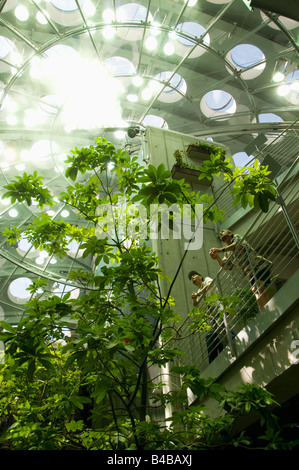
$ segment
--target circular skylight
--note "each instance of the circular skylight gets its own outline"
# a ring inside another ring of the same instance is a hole
[[[210,109],[214,110],[215,111],[225,111],[228,107],[230,104],[232,100],[232,96],[228,93],[221,90],[213,90],[215,91],[208,92],[206,95],[206,102]]]
[[[205,34],[206,30],[203,26],[197,23],[193,22],[185,22],[183,23],[182,23],[177,26],[177,30],[182,32],[189,36],[194,37],[192,38],[197,39],[199,38]],[[178,36],[178,41],[184,45],[190,47],[194,46],[194,40],[190,40],[184,37],[180,36]],[[204,37],[204,43],[206,44],[210,44],[210,37],[207,33]]]
[[[79,243],[75,240],[70,240],[70,237],[68,236],[65,238],[70,241],[69,242],[67,245],[67,249],[68,249],[67,253],[72,257],[76,257],[78,258],[82,256],[84,251],[83,249],[79,249]]]
[[[5,72],[10,70],[11,66],[9,63],[9,60],[13,54],[12,55],[13,48],[13,44],[8,38],[4,36],[0,36],[0,73]],[[7,63],[1,60],[4,59],[8,62]]]
[[[247,79],[252,79],[256,77],[262,73],[265,68],[266,64],[265,57],[264,53],[257,47],[251,44],[239,44],[229,51],[226,58],[236,69],[242,72],[242,78]],[[231,74],[233,72],[228,66],[227,68]]]
[[[212,90],[204,95],[202,99],[200,104],[202,112],[208,117],[216,117],[218,116],[222,118],[228,115],[227,118],[236,111],[236,102],[232,95],[226,91],[220,90]]]
[[[79,298],[78,297],[80,293],[80,289],[69,285],[67,285],[62,282],[61,283],[57,282],[53,285],[52,291],[55,295],[62,298],[66,293],[70,292],[70,298],[73,299]],[[66,281],[65,279],[61,279],[61,281]]]
[[[31,284],[31,279],[27,277],[20,277],[11,282],[8,289],[8,295],[10,299],[11,300],[15,303],[20,304],[24,304],[30,299],[31,295],[29,291],[27,289]]]
[[[78,9],[78,6],[76,0],[51,0],[52,5],[56,8],[60,10],[65,12],[69,12],[74,11]],[[79,5],[82,6],[84,2],[84,0],[78,0]]]
[[[124,75],[131,75],[135,74],[135,68],[132,62],[124,57],[115,56],[113,57],[107,58],[104,62],[104,64],[108,69],[113,76]]]
[[[58,44],[53,46],[45,51],[45,55],[50,58],[54,59],[58,59],[65,60],[66,58],[77,59],[78,55],[77,51],[72,47],[67,45],[62,44]]]
[[[174,72],[166,71],[158,74],[154,77],[156,81],[164,82],[162,83],[168,82],[168,86],[167,84],[160,95],[159,94],[158,100],[164,102],[174,102],[178,101],[182,99],[187,90],[187,85],[184,79],[177,73],[173,74]]]
[[[161,117],[160,116],[152,115],[149,114],[143,119],[142,124],[146,126],[151,126],[161,128],[168,129],[168,125],[166,121]]]
[[[38,252],[38,249],[35,249],[32,244],[28,241],[27,236],[23,233],[22,233],[20,241],[19,240],[18,245],[17,252],[21,255],[25,255],[30,258],[36,256]]]
[[[13,45],[11,41],[7,38],[3,36],[0,36],[0,58],[3,59],[9,55],[13,48]]]
[[[283,119],[279,116],[274,113],[262,113],[258,115],[258,122],[261,123],[268,123],[283,122]],[[265,134],[268,139],[267,144],[268,144],[276,138],[279,132],[265,132]],[[256,119],[254,119],[253,122],[256,122]]]
[[[46,2],[46,6],[47,12],[50,17],[52,21],[64,26],[70,26],[78,24],[82,21],[82,17],[76,1],[77,0],[52,0]],[[82,8],[85,0],[79,0],[78,3]]]
[[[186,38],[179,35],[176,36],[177,42],[175,49],[177,54],[182,56],[188,54],[188,50],[195,45],[197,40],[201,37],[204,36],[203,43],[208,46],[210,43],[210,37],[208,33],[204,35],[207,30],[203,26],[198,23],[194,22],[185,22],[181,23],[177,26],[177,30],[188,35],[191,39]],[[199,56],[205,52],[205,49],[200,46],[196,47],[188,57],[191,58],[195,58]]]
[[[249,44],[241,44],[231,49],[231,56],[234,63],[238,66],[242,68],[252,67],[264,59],[264,55],[262,51],[257,47],[253,45]]]
[[[120,6],[116,9],[116,20],[123,23],[130,22],[143,23],[147,20],[148,22],[152,22],[153,18],[150,12],[147,15],[147,8],[144,6],[137,3],[127,3]],[[142,39],[143,35],[143,28],[129,27],[122,28],[117,28],[117,34],[121,37],[129,41],[134,41]]]
[[[134,21],[138,22],[145,21],[147,16],[147,8],[144,6],[137,3],[127,3],[117,8],[116,13],[116,19],[121,22]],[[149,14],[149,16],[148,20],[151,21],[153,16]]]
[[[14,218],[18,216],[19,214],[17,210],[15,209],[10,209],[8,213],[11,218]]]
[[[283,119],[279,116],[273,113],[261,113],[263,114],[259,114],[258,118],[259,122],[264,123],[279,122],[283,122]]]

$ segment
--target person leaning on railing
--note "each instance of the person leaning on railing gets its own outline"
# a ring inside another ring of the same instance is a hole
[[[218,324],[218,305],[219,304],[215,303],[215,307],[209,308],[210,317],[209,318],[209,322],[211,326],[211,330],[206,333],[206,342],[208,351],[209,363],[211,363],[223,349],[223,345],[219,338],[219,333],[221,330],[221,325]],[[193,304],[194,306],[199,302],[201,298],[205,298],[206,296],[211,294],[213,290],[217,290],[213,283],[213,279],[208,277],[204,277],[196,271],[190,271],[188,275],[189,278],[192,282],[198,289],[197,292],[193,292],[192,295]]]
[[[195,271],[191,271],[188,276],[192,283],[198,287],[198,288],[197,292],[193,292],[192,295],[193,305],[197,305],[195,304],[200,300],[200,296],[204,296],[205,297],[208,291],[212,289],[212,285],[211,285],[213,281],[211,278],[207,277],[204,278],[202,275]]]
[[[235,265],[240,268],[245,276],[248,278],[253,292],[256,298],[259,310],[261,310],[270,299],[267,287],[270,283],[271,270],[272,266],[272,262],[256,253],[254,249],[238,234],[234,234],[231,230],[225,229],[220,232],[219,237],[227,246],[222,248],[211,248],[209,253],[212,259],[216,260],[221,267],[226,270],[231,270],[234,264]],[[230,253],[229,258],[225,255],[223,259],[219,256],[219,253]]]

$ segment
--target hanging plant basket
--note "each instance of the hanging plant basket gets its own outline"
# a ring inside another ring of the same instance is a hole
[[[225,157],[225,150],[220,149],[220,147],[210,145],[206,144],[194,143],[196,144],[189,144],[186,151],[186,156],[189,158],[195,158],[202,161],[208,159],[209,159],[211,152],[215,151],[215,149],[218,149],[223,152],[222,158],[224,161]]]
[[[189,183],[197,183],[206,186],[210,186],[212,181],[209,180],[205,178],[199,181],[198,178],[201,173],[199,170],[191,168],[179,166],[180,165],[174,165],[171,171],[172,178],[175,179],[184,179]]]
[[[209,149],[203,148],[200,147],[195,144],[190,144],[187,148],[186,153],[189,158],[196,158],[202,160],[203,160],[207,159],[210,155],[211,151]]]

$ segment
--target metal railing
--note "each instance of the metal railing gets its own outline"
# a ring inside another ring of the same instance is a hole
[[[293,163],[298,156],[299,152],[299,137],[297,121],[290,126],[277,136],[269,134],[269,143],[264,148],[260,149],[256,148],[252,158],[247,164],[246,166],[252,165],[257,158],[261,164],[267,164],[267,157],[270,156],[276,163],[280,167],[277,172],[276,177],[284,173]],[[225,183],[225,186],[222,187],[215,192],[215,199],[217,196],[217,191],[221,192],[221,209],[225,211],[226,218],[233,214],[236,210],[240,208],[240,204],[235,207],[232,206],[232,196],[230,192],[232,188],[230,183]]]
[[[216,293],[222,296],[238,296],[240,300],[234,304],[235,314],[227,313],[230,309],[218,303],[206,304],[202,298],[197,305],[205,314],[205,320],[193,326],[197,316],[191,315],[187,316],[180,327],[177,338],[176,345],[183,353],[180,363],[196,365],[202,372],[224,348],[229,348],[232,357],[236,357],[236,352],[234,346],[234,338],[259,312],[257,301],[250,284],[237,265],[230,270],[221,268],[214,279],[208,294]],[[272,268],[267,280],[267,292],[270,298],[295,273],[299,266],[299,243],[298,239],[299,221],[299,187],[298,183],[299,160],[297,156],[277,186],[278,197],[276,202],[271,202],[267,213],[259,212],[248,230],[242,236],[254,249],[257,254],[272,262]],[[200,332],[205,323],[210,324],[210,332]],[[255,279],[255,284],[260,279]]]

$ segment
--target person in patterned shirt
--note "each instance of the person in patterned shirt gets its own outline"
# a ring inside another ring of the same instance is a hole
[[[252,290],[256,298],[259,310],[261,310],[270,299],[267,287],[270,283],[270,280],[272,264],[270,261],[256,253],[256,252],[239,234],[233,234],[232,230],[225,229],[219,233],[220,240],[226,244],[226,247],[220,248],[211,248],[209,253],[212,259],[216,260],[223,269],[232,269],[234,264],[240,268],[251,284]],[[220,252],[230,253],[229,257],[226,256],[222,259],[219,255]]]

